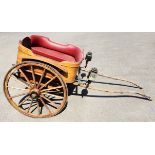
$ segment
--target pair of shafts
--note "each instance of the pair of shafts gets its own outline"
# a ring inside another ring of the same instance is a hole
[[[121,95],[123,96],[124,95],[136,97],[139,97],[147,100],[152,101],[151,97],[148,96],[143,93],[134,91],[126,91],[112,90],[108,90],[95,88],[91,86],[91,85],[86,82],[87,83],[81,83],[78,81],[79,82],[74,82],[74,85],[87,89],[88,89],[101,92],[110,93]],[[135,88],[141,89],[142,90],[143,88],[135,83],[124,79],[113,77],[107,76],[102,74],[98,74],[96,75],[101,77],[110,79],[118,81],[126,82],[130,84]],[[89,74],[89,71],[85,69],[81,69],[81,71],[86,72]],[[91,82],[93,82],[92,80]]]

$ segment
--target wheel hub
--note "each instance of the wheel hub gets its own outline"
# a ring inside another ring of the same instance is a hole
[[[30,95],[32,99],[37,99],[38,98],[40,94],[39,89],[34,88],[35,89],[33,89],[30,91]]]

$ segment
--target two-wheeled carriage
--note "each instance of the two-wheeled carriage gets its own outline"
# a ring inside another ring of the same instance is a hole
[[[67,102],[68,94],[68,89],[67,85],[72,84],[77,87],[79,86],[85,89],[90,89],[103,92],[110,92],[118,94],[127,94],[131,96],[138,96],[145,99],[151,100],[151,98],[142,93],[136,92],[132,92],[112,91],[101,89],[91,87],[91,84],[94,80],[96,76],[104,77],[109,78],[114,80],[118,80],[126,82],[135,87],[139,89],[143,88],[134,83],[129,81],[98,74],[98,71],[95,67],[87,71],[86,68],[88,63],[92,58],[92,53],[90,52],[87,53],[85,59],[83,52],[77,47],[73,45],[63,45],[58,43],[52,42],[49,38],[41,36],[34,35],[25,38],[19,42],[17,61],[16,65],[11,68],[6,75],[4,82],[4,92],[10,104],[17,110],[25,115],[32,117],[40,118],[45,117],[51,117],[56,115],[60,113],[65,107]],[[82,76],[81,72],[86,72],[86,80],[82,80]],[[85,66],[80,66],[83,60],[87,61]]]

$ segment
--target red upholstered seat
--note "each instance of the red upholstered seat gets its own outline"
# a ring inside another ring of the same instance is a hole
[[[33,52],[33,53],[44,56],[45,57],[47,57],[53,59],[57,61],[61,61],[59,62],[63,61],[76,62],[74,57],[66,54],[64,53],[63,53],[49,49],[41,47],[33,47],[31,48]]]
[[[53,59],[57,61],[62,61],[77,62],[81,62],[83,59],[83,54],[79,48],[73,45],[63,45],[58,43],[52,42],[49,38],[41,36],[33,35],[30,37],[31,41],[31,49],[33,53],[49,58]]]

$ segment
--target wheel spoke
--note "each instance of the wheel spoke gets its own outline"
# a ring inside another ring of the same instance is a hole
[[[35,86],[36,86],[36,83],[34,70],[33,66],[31,66],[32,75]]]
[[[26,80],[31,87],[32,87],[30,80],[28,78],[24,72],[20,69],[19,70],[23,75]]]
[[[44,94],[45,96],[45,94],[56,97],[61,97],[62,98],[64,97],[59,95],[53,94],[51,94],[47,92],[43,92],[42,94]]]
[[[52,93],[54,95],[58,95],[62,96],[63,94],[63,92],[62,91],[57,89],[56,91],[48,91],[42,92],[42,94],[47,92],[48,93]]]
[[[12,74],[14,79],[18,82],[20,82],[25,88],[25,86],[29,86],[26,82],[22,80],[17,78],[17,77]]]
[[[63,86],[58,86],[56,87],[52,87],[47,89],[41,90],[41,92],[50,91],[51,90],[63,88]]]
[[[15,87],[9,86],[6,87],[9,88],[19,90],[23,90],[23,91],[27,90],[27,89]]]
[[[46,69],[44,69],[40,79],[38,84],[37,87],[38,89],[40,85],[45,74]]]
[[[23,103],[27,101],[30,97],[28,95],[22,102],[18,104],[18,106],[19,108],[22,104],[23,106]]]
[[[30,105],[30,102],[26,102],[28,103],[24,103],[20,106],[29,105]],[[27,107],[26,109],[28,109]],[[28,101],[28,100],[27,99],[27,101]]]
[[[47,82],[42,86],[41,87],[40,89],[39,87],[40,90],[47,86],[47,85],[55,79],[56,79],[56,76],[55,76]]]
[[[25,95],[28,95],[30,93],[23,93],[19,94],[12,96],[8,97],[11,99]]]
[[[41,95],[41,97],[48,101],[51,105],[51,106],[56,109],[59,108],[55,106],[55,103],[43,95]]]
[[[40,100],[49,112],[51,114],[52,114],[51,110],[49,108],[40,96]]]
[[[28,110],[26,107],[25,111],[27,109],[26,113],[27,112],[28,114],[31,108],[33,103],[33,99],[31,99],[31,102],[28,108]]]
[[[33,106],[33,102],[31,106],[30,109],[35,106],[37,106],[37,104],[34,104]],[[25,108],[22,109],[26,110],[29,109],[29,107]],[[29,104],[30,106],[30,103]]]

